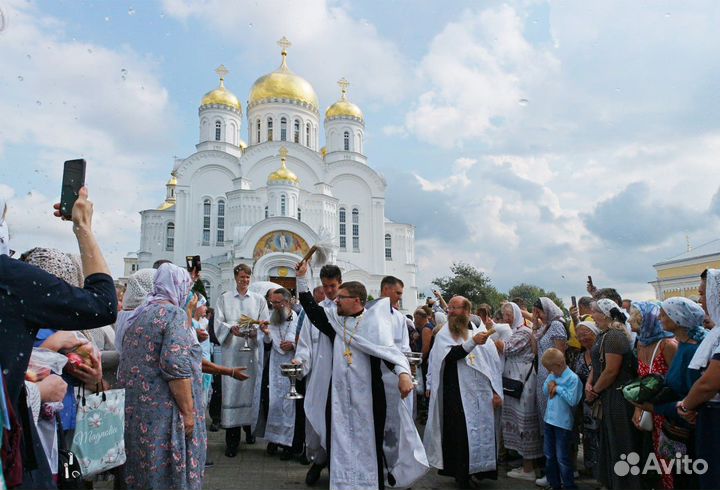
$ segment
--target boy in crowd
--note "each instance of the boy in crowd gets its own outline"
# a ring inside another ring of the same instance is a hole
[[[574,466],[571,456],[571,442],[574,423],[574,410],[582,398],[582,384],[576,374],[567,367],[564,354],[559,349],[551,348],[546,351],[541,360],[542,364],[550,373],[543,386],[543,393],[549,398],[544,420],[544,452],[546,459],[546,475],[548,483],[553,489],[576,489],[573,472]]]

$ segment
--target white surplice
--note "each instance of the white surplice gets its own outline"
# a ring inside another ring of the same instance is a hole
[[[266,301],[261,295],[249,291],[242,297],[238,291],[227,291],[219,297],[215,311],[215,332],[222,349],[222,365],[230,367],[246,367],[249,380],[239,381],[227,376],[222,376],[222,399],[221,424],[223,428],[232,428],[246,425],[255,426],[258,412],[252,408],[260,402],[256,398],[255,384],[262,372],[263,352],[259,346],[257,338],[249,338],[248,343],[252,351],[239,351],[245,342],[244,338],[235,336],[231,332],[231,327],[239,322],[241,315],[246,315],[257,320],[269,320],[269,312]]]
[[[320,335],[317,358],[313,362],[313,374],[305,404],[306,414],[324,448],[326,439],[325,415],[328,387],[331,391],[331,423],[330,490],[373,489],[378,488],[378,471],[375,444],[371,381],[371,356],[395,365],[395,382],[393,389],[397,391],[397,374],[410,372],[408,360],[394,344],[389,300],[385,299],[374,308],[357,317],[340,317],[335,309],[324,309],[329,322],[336,334],[332,343],[327,335]],[[388,470],[395,480],[395,488],[409,487],[427,471],[428,465],[423,446],[407,407],[398,397],[395,404],[389,400],[386,389],[387,413],[397,412],[399,420],[395,456],[385,453]],[[343,329],[355,333],[349,347],[352,354],[352,364],[344,356]],[[298,284],[299,290],[305,283],[299,278]]]
[[[269,407],[266,421],[258,412],[258,422],[255,435],[273,443],[285,446],[291,446],[293,441],[295,421],[295,400],[286,399],[285,395],[290,391],[290,380],[281,374],[280,365],[291,362],[295,355],[295,350],[285,351],[281,349],[280,344],[283,340],[295,343],[298,317],[293,313],[292,318],[281,325],[269,324],[269,336],[265,336],[260,330],[259,337],[263,343],[272,343],[268,365],[269,373]],[[260,400],[261,395],[262,383],[256,383],[255,387],[256,391],[255,399]],[[260,406],[255,407],[259,413]]]
[[[475,334],[486,330],[483,325],[477,326],[473,324],[467,341],[452,338],[447,325],[436,334],[434,344],[429,357],[429,372],[427,378],[428,388],[431,392],[428,419],[423,439],[429,463],[432,467],[443,469],[442,435],[443,371],[445,367],[445,358],[453,346],[461,345],[469,355],[457,362],[458,379],[467,430],[469,453],[469,474],[496,470],[497,444],[496,415],[492,405],[493,391],[503,398],[502,379],[502,363],[494,343],[489,340],[483,345],[475,345],[472,338]]]

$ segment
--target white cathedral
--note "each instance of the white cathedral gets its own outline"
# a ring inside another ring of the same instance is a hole
[[[321,147],[320,104],[311,84],[290,70],[287,64],[288,41],[284,38],[280,41],[282,61],[278,69],[257,79],[250,91],[247,107],[247,143],[240,137],[244,118],[241,102],[223,85],[227,71],[222,65],[216,71],[220,78],[219,86],[202,97],[199,109],[199,142],[193,155],[176,160],[167,187],[165,202],[157,208],[142,211],[140,251],[125,258],[125,275],[152,265],[158,258],[184,265],[186,255],[200,255],[202,259],[202,279],[213,304],[221,292],[234,288],[233,267],[243,262],[253,267],[253,279],[271,281],[295,290],[294,266],[311,246],[326,237],[332,236],[336,245],[332,261],[342,269],[344,281],[356,280],[366,285],[369,294],[378,297],[380,280],[386,275],[398,276],[405,284],[403,310],[412,311],[417,303],[414,226],[392,222],[385,215],[385,179],[369,165],[367,157],[363,152],[365,123],[362,111],[347,98],[348,81],[340,80],[341,98],[325,111],[324,126],[325,146]]]

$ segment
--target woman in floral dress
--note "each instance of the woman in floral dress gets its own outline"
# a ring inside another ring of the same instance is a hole
[[[193,282],[186,271],[168,262],[160,266],[156,274],[153,291],[145,305],[138,308],[128,320],[128,327],[123,340],[123,352],[118,372],[119,384],[126,389],[125,441],[127,457],[126,481],[128,488],[149,489],[202,489],[206,449],[205,409],[201,369],[202,351],[194,330],[188,323],[187,313],[182,309]]]

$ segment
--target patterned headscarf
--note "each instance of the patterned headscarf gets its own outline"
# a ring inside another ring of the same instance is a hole
[[[589,320],[585,320],[578,323],[576,327],[576,333],[581,327],[586,328],[592,332],[597,337],[600,333],[600,331],[593,321]]]
[[[595,303],[597,307],[606,317],[610,318],[619,322],[625,322],[627,319],[625,314],[618,304],[613,301],[609,299],[604,298],[596,301]]]
[[[130,276],[123,299],[123,310],[133,310],[142,305],[146,298],[153,290],[153,281],[157,270],[150,268],[145,268],[137,271]]]
[[[513,331],[520,327],[524,326],[524,318],[521,310],[517,304],[513,302],[508,302],[504,304],[511,306],[513,311],[513,322],[511,326]]]
[[[640,313],[642,318],[638,340],[639,344],[644,346],[651,345],[665,338],[673,337],[673,334],[664,330],[659,320],[660,308],[660,303],[651,301],[644,301],[640,302],[633,302],[632,307],[636,308]]]
[[[190,292],[193,283],[189,274],[186,270],[171,263],[163,263],[157,270],[155,274],[152,293],[146,297],[145,303],[136,309],[128,319],[128,325],[133,325],[137,318],[141,316],[150,305],[164,302],[168,302],[180,308],[184,308],[185,302]]]
[[[63,280],[73,286],[78,287],[82,287],[84,280],[82,269],[79,258],[75,255],[67,253],[57,249],[43,248],[38,247],[27,252],[23,255],[25,262],[35,266]]]
[[[6,202],[4,198],[0,197],[0,255],[9,255],[10,251],[9,242],[9,231],[7,223],[5,221],[5,215],[7,208]]]
[[[706,332],[703,323],[705,315],[704,311],[700,305],[684,297],[673,297],[662,302],[661,306],[663,310],[675,323],[680,328],[686,329],[689,337],[697,342],[701,342],[705,336]]]
[[[550,298],[546,297],[540,297],[539,300],[542,306],[542,309],[545,314],[546,318],[546,324],[549,325],[553,321],[559,321],[564,323],[564,316],[562,311]]]

